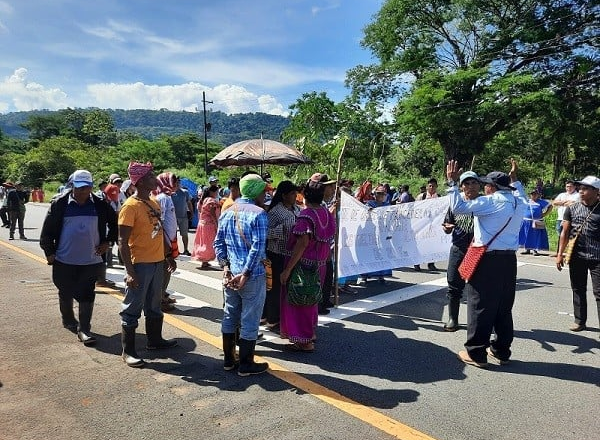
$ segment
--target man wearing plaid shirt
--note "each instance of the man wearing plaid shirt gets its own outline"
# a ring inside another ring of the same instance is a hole
[[[224,357],[224,370],[229,371],[235,369],[237,365],[235,358],[235,330],[240,329],[238,375],[245,376],[262,373],[268,370],[268,363],[254,363],[254,353],[260,320],[266,296],[266,276],[263,261],[266,255],[266,242],[268,227],[268,220],[266,212],[258,206],[264,203],[266,182],[257,174],[249,174],[240,179],[240,188],[241,196],[232,207],[221,214],[214,244],[217,259],[224,270],[223,278],[224,294],[224,315],[222,323],[222,329]]]

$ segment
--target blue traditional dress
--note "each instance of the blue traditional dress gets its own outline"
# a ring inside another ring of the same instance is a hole
[[[519,235],[519,245],[527,250],[548,250],[549,248],[548,234],[546,229],[539,229],[533,227],[534,220],[542,220],[543,214],[549,206],[549,202],[543,199],[539,199],[536,201],[529,199],[528,206],[525,211],[525,216],[522,223]]]

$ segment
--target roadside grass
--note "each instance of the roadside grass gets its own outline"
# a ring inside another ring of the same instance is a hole
[[[558,234],[556,230],[556,226],[557,214],[556,209],[554,209],[544,218],[546,225],[546,229],[548,234],[549,244],[550,250],[556,252],[558,245]]]

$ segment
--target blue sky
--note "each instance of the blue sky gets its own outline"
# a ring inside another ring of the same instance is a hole
[[[347,70],[359,64],[371,64],[371,54],[359,46],[362,31],[382,5],[383,0],[175,0],[168,1],[130,0],[0,0],[0,113],[38,109],[53,109],[76,107],[169,109],[194,111],[202,108],[202,92],[206,91],[207,108],[232,113],[261,112],[286,115],[289,106],[308,91],[326,92],[333,101],[341,101],[348,93],[343,84]]]

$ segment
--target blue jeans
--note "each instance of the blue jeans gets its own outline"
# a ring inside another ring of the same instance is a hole
[[[556,231],[558,232],[559,236],[562,231],[562,220],[557,220],[556,223]]]
[[[120,313],[122,326],[137,326],[142,310],[147,318],[158,318],[163,316],[161,309],[162,288],[163,278],[163,261],[153,263],[142,263],[134,264],[134,270],[139,282],[138,288],[132,288],[128,286],[125,290],[125,296],[122,303],[122,310]]]
[[[264,275],[259,275],[249,279],[242,290],[235,290],[224,287],[224,315],[221,328],[222,333],[235,333],[238,328],[240,329],[240,338],[247,340],[256,340],[258,336],[258,331],[266,295],[266,279]]]

